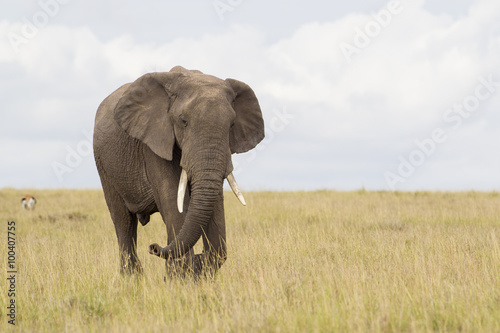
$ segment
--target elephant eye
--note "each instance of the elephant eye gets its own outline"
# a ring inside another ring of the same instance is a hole
[[[186,120],[182,118],[181,117],[181,122],[184,127],[187,127],[188,123],[187,120]]]
[[[230,128],[233,128],[235,124],[236,123],[232,123],[230,126]]]

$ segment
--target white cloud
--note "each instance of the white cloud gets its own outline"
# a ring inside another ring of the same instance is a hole
[[[285,108],[296,117],[257,153],[254,160],[245,155],[237,157],[242,169],[261,168],[262,184],[243,175],[242,187],[265,188],[270,182],[281,189],[337,187],[347,189],[362,186],[385,189],[384,172],[396,170],[399,156],[412,152],[415,140],[424,138],[437,127],[444,126],[442,118],[446,110],[473,93],[479,78],[491,75],[500,82],[498,55],[500,51],[500,4],[493,0],[483,0],[474,4],[467,14],[456,18],[432,14],[422,7],[422,1],[404,1],[402,13],[393,16],[390,23],[348,62],[340,48],[341,43],[354,44],[357,32],[375,19],[373,14],[351,14],[331,22],[311,22],[303,25],[289,36],[273,43],[266,42],[266,32],[253,26],[233,25],[221,34],[206,34],[197,38],[174,38],[167,42],[142,42],[129,34],[102,41],[91,28],[49,25],[15,54],[6,38],[0,39],[0,68],[9,68],[11,77],[2,78],[13,83],[0,82],[7,89],[1,98],[11,111],[4,117],[22,131],[7,128],[2,138],[16,145],[16,139],[27,134],[57,150],[55,141],[76,142],[81,139],[81,130],[92,128],[95,111],[100,101],[120,85],[148,71],[165,71],[178,64],[224,78],[231,77],[250,83],[258,95],[268,124],[274,116],[273,110]],[[499,165],[498,154],[488,153],[477,155],[477,146],[492,149],[499,136],[498,110],[500,102],[498,96],[482,103],[474,116],[467,119],[425,164],[417,175],[404,183],[402,188],[439,187],[440,175],[449,175],[448,166],[466,160],[469,167],[475,170],[482,164]],[[20,24],[1,21],[0,36],[20,29]],[[38,157],[37,162],[47,169],[54,158]],[[491,179],[497,176],[491,167],[482,177]],[[323,174],[311,175],[308,170],[316,166]],[[61,186],[48,179],[39,186]],[[0,178],[0,186],[11,183]],[[16,173],[13,163],[8,173]],[[95,171],[83,168],[82,173]]]

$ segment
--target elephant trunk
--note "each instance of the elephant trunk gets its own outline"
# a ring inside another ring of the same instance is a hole
[[[191,197],[189,206],[184,223],[179,233],[172,242],[165,247],[162,247],[157,244],[150,245],[150,253],[165,258],[179,258],[188,252],[196,243],[206,230],[209,222],[212,217],[216,203],[220,198],[222,194],[224,176],[226,163],[221,162],[226,160],[221,158],[215,159],[211,157],[212,163],[206,164],[204,168],[200,171],[182,171],[180,184],[186,183],[186,179],[190,177],[191,193]],[[180,190],[183,185],[179,187],[179,194],[184,191]]]
[[[183,168],[181,175],[179,183],[178,192],[177,203],[179,213],[183,213],[184,199],[188,183],[187,177],[187,173]],[[232,190],[242,205],[246,206],[246,202],[242,193],[237,184],[232,172],[227,176],[228,182]]]

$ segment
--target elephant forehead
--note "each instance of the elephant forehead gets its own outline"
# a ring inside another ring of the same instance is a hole
[[[178,89],[180,94],[185,93],[189,95],[201,95],[210,97],[210,96],[214,97],[221,96],[230,95],[234,92],[232,90],[225,81],[213,76],[202,74],[197,75],[193,75],[185,77],[185,79],[180,82]]]
[[[200,122],[206,124],[212,124],[212,125],[224,123],[224,126],[229,125],[229,123],[233,121],[236,116],[236,114],[231,105],[230,101],[226,98],[221,98],[220,96],[214,97],[209,94],[206,92],[200,96],[193,96],[181,102],[177,103],[175,113],[180,115],[185,120],[194,124]]]
[[[236,115],[231,105],[229,100],[225,98],[221,98],[219,95],[215,97],[210,95],[209,93],[204,93],[206,94],[202,94],[201,98],[190,98],[188,102],[184,104],[184,110],[181,112],[185,114],[197,115],[202,118],[206,119],[206,117],[215,119],[219,116],[224,116],[229,119],[233,119]]]

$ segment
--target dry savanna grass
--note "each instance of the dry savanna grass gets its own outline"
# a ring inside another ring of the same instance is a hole
[[[225,195],[229,258],[214,279],[198,281],[177,279],[164,281],[165,269],[163,260],[147,254],[147,246],[155,241],[165,246],[166,232],[158,213],[146,227],[139,226],[138,247],[145,273],[140,276],[122,276],[119,272],[116,236],[101,190],[42,190],[24,191],[5,189],[0,191],[0,209],[3,239],[7,239],[7,221],[16,221],[16,250],[18,271],[16,285],[16,328],[28,332],[278,332],[360,332],[442,331],[491,332],[500,330],[500,195],[496,193],[459,193],[337,192],[329,191],[294,193],[246,193],[247,207],[242,207],[230,192]],[[7,281],[2,278],[0,332],[9,329],[7,313]],[[26,193],[33,194],[39,202],[34,212],[21,211],[20,197]],[[2,273],[6,276],[7,258],[6,243],[2,241]]]

